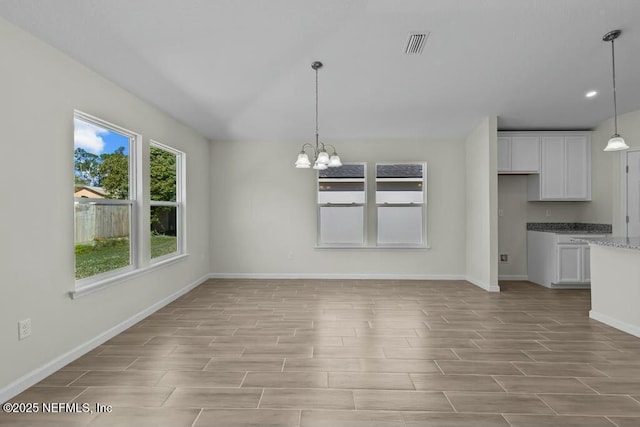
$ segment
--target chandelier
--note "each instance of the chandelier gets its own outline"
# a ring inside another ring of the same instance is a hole
[[[320,61],[314,61],[311,66],[315,73],[315,122],[316,126],[315,133],[315,146],[309,143],[304,143],[295,163],[295,168],[311,168],[311,158],[313,161],[313,169],[319,170],[323,170],[329,167],[341,167],[342,163],[338,154],[334,146],[319,142],[318,109],[318,70],[324,66]],[[332,153],[327,152],[328,148]]]

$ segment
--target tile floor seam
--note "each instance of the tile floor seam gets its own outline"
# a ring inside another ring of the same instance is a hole
[[[446,391],[442,391],[441,393],[442,393],[451,407],[453,409],[454,413],[459,413],[457,409],[453,403],[448,396]]]
[[[586,378],[580,377],[575,377],[576,380],[588,388],[594,391],[597,395],[601,395],[603,393],[601,393],[597,390],[587,384],[587,383],[581,380]]]
[[[173,387],[172,390],[158,407],[164,407],[165,404],[169,399],[175,392],[177,390],[177,386],[175,387]]]
[[[261,402],[265,392],[265,388],[262,388],[261,396],[260,397],[257,405],[255,409],[259,409],[260,407]]]
[[[446,375],[446,374],[442,368],[440,366],[437,361],[438,360],[433,360],[433,362],[440,371],[440,372],[442,375]]]
[[[79,379],[83,377],[91,371],[85,371],[78,377],[74,379],[74,380],[69,383],[65,385],[65,387],[69,387],[73,385],[73,383],[74,383],[79,380]]]
[[[542,402],[551,410],[553,414],[558,415],[562,415],[559,413],[544,400],[538,395],[545,394],[543,393],[535,393],[535,396]]]
[[[244,374],[244,375],[241,381],[239,386],[238,387],[238,388],[242,388],[243,385],[246,379],[249,372],[250,371],[246,371]]]
[[[496,377],[496,375],[491,375],[490,377],[502,388],[505,393],[509,393],[509,392],[501,382]]]

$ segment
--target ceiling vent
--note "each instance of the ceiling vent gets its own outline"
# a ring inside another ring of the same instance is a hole
[[[410,33],[404,52],[406,54],[422,54],[425,45],[429,35],[428,31],[425,33]]]

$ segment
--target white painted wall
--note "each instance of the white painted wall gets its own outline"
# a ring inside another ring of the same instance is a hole
[[[466,198],[466,272],[467,280],[485,289],[492,291],[499,291],[497,279],[498,269],[497,251],[498,247],[497,204],[497,122],[496,117],[488,117],[468,136],[465,142]]]
[[[527,274],[526,255],[526,222],[581,222],[613,224],[613,236],[624,235],[624,224],[622,220],[622,205],[624,196],[620,185],[621,177],[621,153],[602,151],[613,132],[613,120],[609,119],[600,124],[593,130],[592,139],[592,202],[527,202],[527,176],[515,175],[501,175],[498,179],[498,204],[504,215],[499,218],[499,253],[507,253],[509,257],[509,264],[499,264],[499,274],[501,278],[525,278]],[[640,110],[618,116],[619,131],[631,147],[640,147]],[[546,216],[546,210],[550,210],[550,216]]]
[[[211,154],[212,182],[211,190],[212,198],[211,268],[214,275],[252,277],[324,277],[463,278],[465,273],[465,199],[464,143],[460,141],[345,141],[335,143],[344,162],[368,162],[369,200],[373,202],[375,162],[388,161],[427,161],[427,239],[430,249],[316,249],[316,172],[311,169],[295,169],[293,164],[302,143],[272,141],[256,143],[213,142]],[[369,225],[375,225],[375,207],[369,206]],[[375,235],[369,234],[369,244],[375,244]]]
[[[9,389],[15,392],[29,383],[28,375],[133,316],[206,276],[209,270],[209,142],[186,127],[60,52],[0,19],[0,53],[4,61],[0,71],[0,116],[2,120],[2,167],[0,171],[0,270],[1,274],[0,323],[0,402]],[[68,295],[74,288],[73,193],[73,109],[81,110],[142,134],[146,146],[150,137],[187,153],[187,236],[189,256],[175,264],[158,269],[104,290],[73,300]],[[22,341],[17,340],[17,320],[31,317],[34,335]]]
[[[624,236],[626,228],[623,219],[622,209],[624,198],[623,189],[621,185],[622,174],[621,161],[624,152],[604,152],[603,150],[614,129],[612,118],[599,125],[594,129],[592,158],[597,173],[593,177],[594,202],[589,206],[583,215],[584,218],[594,218],[602,222],[606,221],[613,223],[613,236]],[[640,148],[640,110],[618,116],[618,130],[630,147]]]
[[[624,249],[595,245],[591,245],[591,303],[590,317],[631,334],[640,337],[640,310],[638,310],[638,301],[640,301],[640,287],[637,280],[640,276],[640,251],[632,249]]]

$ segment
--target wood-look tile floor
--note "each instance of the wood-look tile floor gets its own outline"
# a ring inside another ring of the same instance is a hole
[[[583,290],[551,290],[525,282],[504,282],[500,294],[486,292],[464,281],[210,280],[11,400],[15,402],[71,402],[113,405],[112,413],[15,415],[0,413],[0,425],[5,426],[290,426],[513,426],[640,426],[640,339],[588,319],[590,293]]]

